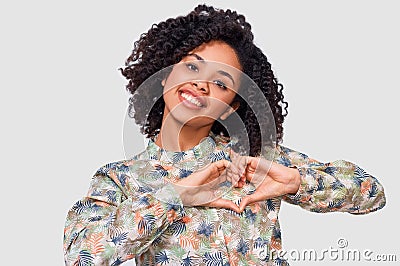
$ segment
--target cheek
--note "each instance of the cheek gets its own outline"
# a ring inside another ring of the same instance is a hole
[[[212,117],[216,118],[216,119],[220,117],[230,106],[230,104],[232,101],[234,97],[235,96],[228,96],[224,97],[210,97],[209,101],[210,105],[209,111]]]
[[[175,96],[175,89],[170,87],[165,86],[163,90],[163,93],[162,97],[163,97],[165,102],[169,101],[173,101],[176,97]]]
[[[224,91],[223,91],[216,93],[211,96],[221,102],[221,104],[224,103],[226,107],[226,105],[230,105],[233,101],[234,97],[235,99],[236,94],[231,91],[230,92]]]

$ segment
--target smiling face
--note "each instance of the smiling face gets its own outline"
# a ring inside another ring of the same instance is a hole
[[[173,67],[171,72],[166,79],[163,80],[164,92],[163,97],[165,104],[163,121],[163,125],[167,117],[183,125],[188,125],[196,127],[211,127],[215,120],[219,118],[224,119],[228,117],[238,106],[232,102],[240,85],[241,68],[236,52],[226,43],[219,41],[213,41],[208,43],[203,44],[192,51],[177,64]]]

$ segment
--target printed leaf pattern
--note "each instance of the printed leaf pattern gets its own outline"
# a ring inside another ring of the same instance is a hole
[[[341,160],[327,163],[322,163],[304,154],[279,145],[273,150],[266,148],[264,157],[286,166],[296,166],[300,173],[301,183],[299,191],[294,195],[287,195],[251,204],[241,214],[224,209],[197,207],[183,207],[179,197],[171,184],[190,175],[201,167],[211,162],[230,158],[232,144],[226,142],[226,138],[210,135],[192,149],[182,152],[171,152],[162,150],[151,140],[145,151],[128,160],[110,163],[99,168],[93,177],[87,197],[77,201],[69,211],[66,221],[64,235],[65,265],[120,265],[133,258],[139,265],[204,265],[211,266],[222,265],[288,265],[286,261],[280,258],[274,258],[269,252],[273,249],[281,250],[282,242],[278,218],[282,199],[310,211],[322,213],[336,211],[363,214],[378,210],[385,205],[384,189],[378,180],[359,167],[349,162]],[[235,188],[223,193],[223,197],[238,204],[245,195],[254,193],[257,187],[247,182],[242,189]]]
[[[88,242],[91,252],[91,254],[95,255],[100,253],[104,251],[105,250],[104,245],[102,242],[104,238],[104,234],[102,233],[94,233],[88,238]]]
[[[78,257],[78,261],[77,265],[80,266],[90,266],[94,265],[93,262],[93,258],[90,252],[86,250],[81,250],[79,253]]]

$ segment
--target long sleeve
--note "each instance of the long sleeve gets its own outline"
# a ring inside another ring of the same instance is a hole
[[[182,217],[183,210],[182,203],[171,185],[166,185],[156,190],[146,186],[142,186],[133,178],[129,176],[126,165],[114,163],[99,169],[93,177],[88,195],[73,206],[68,213],[64,231],[64,253],[65,265],[117,265],[138,255],[147,250],[151,243],[161,235],[171,223]]]
[[[277,146],[277,153],[276,162],[289,167],[295,167],[299,170],[301,178],[301,184],[298,192],[294,195],[287,195],[283,196],[283,200],[298,205],[307,210],[315,212],[330,212],[334,211],[347,212],[354,214],[364,214],[378,210],[384,207],[386,203],[384,189],[377,179],[353,163],[343,160],[339,160],[327,163],[323,163],[310,158],[304,154],[282,146]]]

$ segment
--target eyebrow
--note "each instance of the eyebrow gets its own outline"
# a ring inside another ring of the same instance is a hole
[[[232,75],[227,72],[222,70],[218,70],[217,72],[222,75],[228,78],[232,81],[232,82],[234,86],[235,82],[232,76]],[[193,53],[194,54],[188,54],[188,56],[192,56],[194,57],[202,63],[205,63],[205,61],[202,57],[197,54]]]

